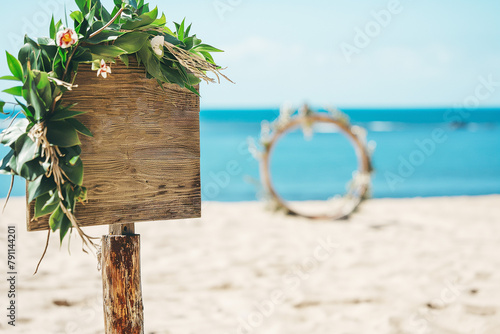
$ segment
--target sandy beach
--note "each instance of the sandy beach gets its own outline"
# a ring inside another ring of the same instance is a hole
[[[348,222],[312,222],[299,218],[291,218],[265,211],[263,203],[204,203],[202,219],[138,224],[136,228],[142,239],[142,270],[146,333],[155,334],[311,333],[326,334],[339,333],[401,334],[426,333],[455,334],[500,334],[500,196],[413,199],[380,199],[367,201]],[[18,271],[16,328],[8,326],[6,315],[0,315],[0,333],[72,334],[103,333],[101,281],[95,256],[81,253],[81,242],[73,235],[70,256],[66,243],[60,249],[57,236],[53,236],[50,248],[38,274],[31,276],[45,244],[46,232],[27,233],[25,229],[25,199],[13,198],[0,218],[0,274],[0,308],[5,314],[7,299],[6,237],[8,225],[17,225],[17,254]],[[90,235],[99,236],[107,232],[107,226],[85,229]]]

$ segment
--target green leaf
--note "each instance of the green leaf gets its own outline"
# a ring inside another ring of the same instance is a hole
[[[82,134],[89,137],[93,137],[93,135],[91,131],[83,124],[78,120],[74,118],[68,118],[70,119],[66,119],[66,122],[72,125],[76,130],[77,131]]]
[[[16,175],[11,171],[10,167],[6,167],[5,169],[1,168],[0,169],[0,175],[7,175],[13,177]],[[0,160],[0,165],[2,161],[3,160]]]
[[[80,185],[80,187],[83,183],[83,178],[84,172],[82,160],[80,158],[76,159],[76,163],[73,165],[69,164],[61,163],[60,164],[61,169],[65,172],[69,179],[73,184]]]
[[[94,37],[89,39],[85,40],[86,43],[93,44],[99,44],[103,42],[111,42],[115,40],[119,37],[124,34],[123,32],[115,31],[107,31],[105,30],[100,33]]]
[[[75,156],[69,160],[69,164],[73,166],[77,164],[80,158],[78,157],[80,156]]]
[[[62,242],[68,231],[72,226],[72,224],[68,217],[65,214],[59,226],[60,232],[60,242],[62,245]]]
[[[9,162],[14,154],[15,153],[14,150],[11,149],[0,161],[0,173],[5,172],[9,174],[11,173],[11,169],[9,166]]]
[[[75,192],[79,186],[73,186],[69,183],[65,183],[62,188],[63,196],[64,198],[63,203],[69,212],[74,212],[75,204],[76,204],[75,197]]]
[[[31,139],[26,133],[25,133],[16,140],[15,145],[15,149],[17,160],[18,166],[22,166],[27,162],[33,160],[39,156],[38,151],[38,147]]]
[[[194,47],[193,46],[193,50],[195,50],[199,52],[224,52],[224,51],[211,46],[206,44],[200,44]]]
[[[50,119],[52,121],[58,121],[63,120],[74,117],[80,115],[85,114],[85,112],[70,110],[68,110],[77,104],[72,105],[65,108],[57,109],[52,115]]]
[[[75,31],[80,34],[86,36],[88,35],[88,31],[87,30],[89,26],[89,23],[85,18],[82,23],[80,23],[76,28],[75,26]]]
[[[4,101],[0,101],[0,114],[5,114],[3,115],[7,114],[4,112],[4,108],[6,104]]]
[[[181,42],[175,37],[171,35],[167,34],[165,36],[164,34],[165,41],[177,46],[181,44]]]
[[[90,45],[89,48],[92,54],[96,55],[102,58],[109,57],[114,58],[118,57],[123,54],[127,53],[126,51],[120,48],[115,46],[97,45]]]
[[[89,8],[87,6],[86,8],[87,2],[87,0],[75,0],[76,3],[79,9],[84,13],[88,13]]]
[[[175,69],[166,65],[162,63],[160,67],[162,73],[164,77],[167,81],[167,82],[176,84],[180,86],[180,87],[184,87],[185,84],[183,80],[182,75],[179,71],[178,69]],[[162,80],[158,79],[161,81],[166,81]]]
[[[44,103],[43,108],[45,112],[46,106],[51,106],[52,102],[53,102],[51,85],[49,79],[48,73],[39,71],[33,71],[34,75],[34,83],[36,86],[37,95],[41,98]]]
[[[140,15],[137,21],[128,21],[124,24],[122,25],[122,29],[128,30],[132,30],[152,24],[157,18],[158,14],[158,10],[156,7],[153,11]]]
[[[80,46],[75,54],[75,55],[72,60],[74,62],[72,63],[88,62],[92,61],[93,58],[91,53],[89,49],[88,48],[84,48]]]
[[[62,121],[51,121],[47,123],[47,138],[50,143],[57,146],[64,147],[69,147],[79,145],[81,144],[76,130],[74,126],[70,124],[66,119]]]
[[[51,194],[50,192],[48,193],[43,195],[37,198],[35,204],[35,213],[34,218],[37,218],[50,214],[56,210],[59,205],[60,200],[56,191]]]
[[[38,121],[44,118],[47,111],[47,107],[42,99],[39,95],[36,87],[35,76],[36,74],[32,71],[28,71],[27,79],[23,87],[23,96],[30,106],[31,105],[34,109],[35,113],[34,114],[34,120]]]
[[[105,22],[98,20],[99,21],[95,21],[91,26],[88,32],[90,34],[92,34],[98,31],[105,26],[107,22]]]
[[[49,225],[53,232],[54,232],[61,227],[62,221],[65,216],[65,215],[60,206],[52,213],[52,214],[49,219]]]
[[[163,12],[161,18],[157,19],[153,22],[152,21],[151,25],[159,27],[161,27],[165,26],[166,22],[166,18],[164,13]]]
[[[153,77],[165,83],[166,79],[162,72],[161,68],[160,63],[157,57],[153,55],[153,52],[150,45],[145,44],[143,48],[139,50],[138,54],[145,66],[148,73]]]
[[[181,86],[183,86],[185,82],[189,84],[188,81],[189,80],[188,73],[185,67],[181,65],[177,66],[176,67],[177,70],[181,76],[181,79],[183,83]]]
[[[56,32],[60,30],[63,24],[62,25],[62,20],[60,20],[56,23],[55,28]]]
[[[7,80],[16,81],[20,81],[17,77],[11,76],[2,76],[1,78],[0,76],[0,80]]]
[[[79,24],[83,23],[84,17],[81,11],[75,11],[70,14],[70,18],[77,22]]]
[[[100,0],[97,0],[97,4],[99,7],[99,11],[100,19],[104,21],[105,22],[109,22],[112,18],[112,16],[110,14],[103,5],[102,5]]]
[[[48,179],[44,174],[34,181],[28,182],[28,203],[31,203],[35,199],[51,191],[56,191],[57,186],[52,177]]]
[[[144,45],[148,40],[150,35],[148,33],[138,32],[131,32],[125,34],[117,39],[116,40],[113,45],[119,48],[125,50],[129,54],[135,53],[139,51]]]
[[[90,12],[86,15],[85,16],[86,21],[85,19],[84,21],[88,22],[89,26],[91,26],[93,25],[95,21],[95,16],[96,8],[95,6],[91,8]],[[90,31],[86,32],[89,33],[90,33]]]
[[[121,55],[120,58],[123,63],[128,67],[129,65],[129,56],[127,55]]]
[[[51,19],[49,33],[50,38],[55,40],[57,32],[56,30],[54,18],[53,14]]]
[[[127,4],[131,6],[136,9],[138,8],[136,0],[125,0],[123,1],[126,5]]]
[[[191,31],[192,24],[191,24],[186,28],[185,33],[185,37],[189,37],[190,29]]]
[[[79,187],[79,191],[77,192],[75,192],[75,199],[80,202],[83,202],[87,200],[88,191],[86,187]]]
[[[33,119],[33,113],[31,109],[22,103],[16,98],[15,99],[19,106],[23,109],[22,111],[26,118],[30,120],[31,122],[35,121]]]
[[[185,38],[183,44],[184,42],[185,46],[184,49],[186,50],[190,50],[201,43],[201,40],[196,37],[196,35],[193,35],[193,36]]]
[[[65,64],[62,59],[58,52],[57,53],[53,62],[52,66],[52,70],[56,75],[58,77],[62,77],[64,72],[64,68]]]
[[[28,62],[32,63],[31,64],[31,68],[37,68],[38,61],[37,60],[40,56],[41,51],[39,45],[29,38],[30,37],[25,36],[25,44],[19,52],[18,56],[21,63],[25,72],[28,68]]]
[[[94,71],[96,71],[100,69],[101,63],[102,60],[94,60],[91,65],[92,66],[91,70]]]
[[[182,22],[178,28],[177,31],[178,39],[181,41],[185,40],[184,39],[184,33],[185,17]]]
[[[20,176],[28,181],[33,181],[42,175],[44,175],[46,172],[39,159],[32,160],[25,163],[21,165],[17,163],[17,157],[14,155],[9,162],[9,166],[15,174]]]
[[[23,81],[23,71],[22,66],[18,59],[17,59],[12,55],[6,51],[8,66],[12,74],[21,81]]]
[[[47,194],[43,196],[49,195],[50,197],[42,208],[42,210],[47,210],[50,208],[48,207],[53,207],[53,211],[54,210],[56,209],[56,205],[59,205],[60,201],[60,199],[57,191],[52,191]]]
[[[18,86],[3,90],[2,92],[13,95],[14,96],[23,96],[22,89],[23,91],[23,87],[21,86]]]
[[[211,54],[207,52],[203,51],[199,52],[195,51],[197,53],[201,56],[205,58],[205,60],[206,60],[211,63],[211,64],[216,65],[216,64]]]
[[[26,133],[26,130],[29,123],[30,122],[25,119],[21,119],[13,125],[6,129],[1,132],[0,137],[0,143],[6,146],[10,146],[17,141],[20,136]]]
[[[62,155],[63,153],[63,158],[59,160],[62,161],[63,159],[65,163],[75,164],[71,161],[75,158],[79,158],[80,154],[81,154],[82,150],[80,146],[74,146],[72,147],[64,148],[60,148]]]
[[[187,89],[193,93],[198,96],[200,96],[199,92],[192,86],[187,84],[185,86],[186,90]]]
[[[40,44],[40,52],[39,56],[40,60],[42,66],[39,69],[35,68],[33,71],[38,70],[49,73],[51,71],[52,67],[52,63],[54,58],[58,51],[58,47],[53,44],[52,45]]]
[[[39,44],[41,48],[43,44],[43,46],[50,46],[55,47],[55,41],[53,39],[45,37],[41,37],[37,39],[38,44]]]

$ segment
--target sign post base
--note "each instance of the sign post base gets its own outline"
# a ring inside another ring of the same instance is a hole
[[[144,334],[142,291],[141,284],[140,261],[140,236],[135,234],[134,223],[131,224],[120,224],[110,225],[110,234],[102,237],[101,261],[103,288],[105,331],[106,334]]]

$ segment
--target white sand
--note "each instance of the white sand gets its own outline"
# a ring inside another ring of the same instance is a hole
[[[142,267],[146,333],[185,334],[279,333],[294,334],[317,333],[332,334],[439,333],[500,334],[500,196],[386,200],[372,200],[365,203],[349,222],[311,222],[265,212],[261,203],[205,203],[202,220],[195,220],[138,224],[137,228],[142,238]],[[45,232],[27,233],[24,227],[24,199],[13,199],[0,220],[0,310],[6,309],[6,256],[5,237],[8,224],[18,224],[17,250],[19,258],[18,311],[16,328],[9,327],[3,310],[0,315],[0,333],[102,333],[103,323],[100,273],[96,269],[96,259],[79,251],[81,243],[73,236],[71,257],[65,246],[60,250],[56,235],[38,275],[31,275],[43,248],[46,236]],[[91,235],[106,233],[107,227],[86,229]]]

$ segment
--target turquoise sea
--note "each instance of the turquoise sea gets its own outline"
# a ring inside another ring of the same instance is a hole
[[[500,109],[478,109],[474,110],[454,109],[362,109],[344,110],[350,118],[352,123],[366,128],[368,140],[376,143],[373,159],[374,169],[372,197],[385,197],[450,196],[500,194]],[[278,109],[262,110],[203,110],[200,114],[202,195],[204,200],[225,201],[242,201],[255,200],[260,196],[259,165],[248,151],[248,137],[258,138],[262,120],[272,121],[280,114]],[[305,140],[301,131],[292,132],[279,142],[273,154],[271,171],[277,191],[287,200],[322,200],[344,192],[347,183],[356,167],[356,156],[350,143],[341,135],[328,128],[320,127],[311,140]],[[0,198],[6,196],[10,180],[9,176],[0,176]],[[23,181],[19,179],[15,184],[13,196],[23,196],[25,187]],[[0,154],[5,154],[6,149],[1,147]]]

